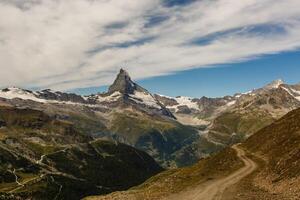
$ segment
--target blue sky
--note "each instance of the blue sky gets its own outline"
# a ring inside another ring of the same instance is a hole
[[[139,82],[151,91],[171,95],[206,96],[218,96],[246,90],[260,86],[273,79],[281,77],[289,82],[293,82],[297,63],[297,52],[300,48],[300,0],[273,1],[269,0],[110,0],[0,0],[0,88],[12,86],[26,88],[49,89],[64,91],[78,91],[82,93],[93,92],[112,83],[121,66],[129,71],[133,79]],[[85,90],[78,88],[90,88]]]
[[[291,84],[300,83],[300,51],[294,51],[273,55],[265,56],[244,62],[220,65],[207,68],[201,68],[179,72],[171,75],[155,77],[136,81],[136,82],[154,93],[162,94],[175,97],[179,96],[202,97],[200,96],[217,97],[227,95],[231,95],[240,92],[244,92],[261,87],[276,79],[283,79],[286,83]],[[74,92],[84,94],[103,92],[107,90],[107,86],[96,87],[72,90]]]

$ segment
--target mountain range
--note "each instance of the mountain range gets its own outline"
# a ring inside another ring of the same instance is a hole
[[[241,166],[234,154],[228,147],[234,144],[246,141],[245,146],[250,150],[254,152],[247,144],[256,137],[264,136],[263,128],[271,125],[287,113],[300,107],[300,84],[292,85],[285,84],[282,80],[277,80],[261,88],[247,92],[218,98],[210,98],[170,97],[158,94],[153,94],[133,81],[127,72],[121,69],[115,80],[106,92],[86,96],[50,90],[34,91],[13,87],[0,90],[0,159],[1,163],[0,174],[0,196],[8,200],[12,194],[14,198],[53,199],[79,199],[85,196],[99,194],[105,194],[119,190],[124,190],[141,183],[165,169],[189,166],[193,168],[184,168],[191,172],[199,166],[207,168],[212,167],[212,163],[221,162],[227,164],[224,168],[229,172]],[[220,159],[223,155],[225,160]],[[206,172],[209,176],[210,171]]]
[[[124,143],[147,152],[166,168],[178,167],[192,164],[199,159],[223,148],[228,145],[242,141],[260,129],[270,124],[290,111],[300,106],[300,85],[288,85],[281,80],[277,80],[261,88],[247,92],[218,98],[203,97],[199,98],[179,97],[174,98],[151,93],[134,82],[126,71],[121,69],[114,82],[109,88],[108,92],[85,96],[49,90],[33,91],[16,88],[7,88],[0,91],[0,102],[21,108],[30,108],[42,111],[55,118],[73,123],[76,128],[90,136],[98,138],[103,138]]]

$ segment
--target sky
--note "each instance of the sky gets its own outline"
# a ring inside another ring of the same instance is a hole
[[[291,84],[300,81],[299,73],[300,47],[300,0],[245,0],[241,1],[233,0],[74,0],[0,0],[0,87],[15,86],[25,88],[43,89],[47,88],[65,91],[74,91],[82,94],[86,94],[105,90],[112,82],[121,66],[129,72],[133,79],[151,91],[172,96],[182,95],[195,97],[200,96],[221,96],[249,90],[263,85],[275,79],[281,78]]]

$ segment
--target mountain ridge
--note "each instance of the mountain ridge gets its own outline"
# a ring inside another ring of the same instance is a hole
[[[44,111],[50,115],[73,123],[81,130],[94,137],[104,138],[114,141],[122,142],[145,151],[166,167],[174,167],[188,165],[212,153],[232,144],[243,141],[253,133],[273,122],[288,112],[300,106],[300,85],[286,85],[282,80],[277,80],[261,88],[255,89],[245,93],[238,93],[232,96],[227,96],[216,98],[200,97],[202,98],[178,97],[173,98],[161,95],[153,94],[133,81],[127,71],[121,69],[115,80],[107,92],[86,96],[64,93],[50,90],[34,91],[12,88],[0,90],[0,102],[23,108],[27,107]]]

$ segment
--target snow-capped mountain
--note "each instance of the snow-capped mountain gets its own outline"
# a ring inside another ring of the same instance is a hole
[[[236,102],[236,97],[227,96],[222,98],[209,98],[207,97],[195,98],[180,96],[173,98],[174,97],[169,97],[162,95],[156,95],[157,98],[169,109],[174,113],[181,114],[195,114],[203,111],[207,109],[212,106],[216,107],[220,107],[224,106],[228,107],[232,105]]]
[[[45,100],[38,97],[38,93],[29,90],[25,90],[20,88],[14,87],[9,87],[11,88],[7,88],[0,90],[0,97],[6,99],[13,99],[17,98],[25,100],[30,100],[40,102],[45,102]]]
[[[276,80],[263,87],[243,93],[238,93],[232,96],[227,96],[219,98],[211,98],[203,97],[199,98],[179,97],[174,98],[161,95],[156,95],[157,98],[176,116],[177,120],[184,124],[201,126],[205,137],[212,142],[226,144],[238,141],[243,140],[261,128],[273,122],[288,112],[292,110],[300,107],[300,84],[296,85],[290,85],[286,84],[281,80]]]
[[[15,87],[9,87],[11,88],[7,88],[0,90],[0,98],[9,99],[18,99],[29,100],[42,103],[60,103],[64,102],[75,103],[81,103],[86,104],[88,103],[82,96],[70,93],[65,93],[48,89],[40,91],[32,91],[19,88]]]
[[[287,85],[280,79],[272,82],[261,88],[252,90],[248,92],[242,93],[238,93],[232,96],[228,96],[217,98],[209,98],[207,97],[195,98],[179,96],[174,98],[175,97],[170,97],[163,95],[155,95],[155,97],[174,113],[181,114],[198,114],[204,112],[210,108],[214,108],[220,110],[227,110],[225,109],[230,108],[240,102],[251,97],[258,96],[262,95],[271,91],[275,91],[280,92],[278,91],[284,90],[293,98],[300,101],[300,85]]]
[[[121,69],[114,82],[109,88],[108,92],[89,96],[85,98],[88,102],[92,102],[98,104],[102,104],[110,106],[110,107],[131,106],[137,109],[154,114],[158,114],[173,118],[175,118],[170,111],[153,95],[148,91],[134,82],[132,80],[128,73],[125,70]]]
[[[164,105],[160,103],[158,99],[145,89],[134,82],[132,80],[129,75],[125,70],[121,69],[114,82],[109,88],[108,93],[103,93],[95,94],[87,96],[83,96],[71,93],[66,93],[52,90],[48,89],[40,91],[32,91],[14,87],[7,88],[0,90],[0,98],[8,99],[11,100],[16,99],[29,100],[41,103],[50,103],[77,104],[81,104],[87,106],[105,106],[110,108],[117,107],[131,106],[137,109],[153,114],[164,115],[164,116],[174,118],[172,114]]]
[[[279,80],[275,80],[272,82],[263,87],[263,89],[268,89],[266,90],[271,89],[275,89],[279,88],[283,83],[284,85],[284,81],[281,79],[277,79]]]

